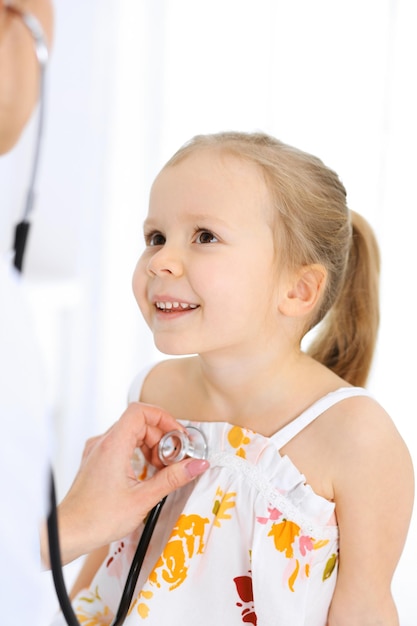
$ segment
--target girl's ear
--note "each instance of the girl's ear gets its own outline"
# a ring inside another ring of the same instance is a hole
[[[317,264],[312,264],[301,268],[297,273],[292,275],[292,279],[288,281],[286,290],[282,290],[278,310],[284,315],[288,317],[302,317],[311,314],[316,307],[321,298],[326,284],[327,272],[323,265]]]

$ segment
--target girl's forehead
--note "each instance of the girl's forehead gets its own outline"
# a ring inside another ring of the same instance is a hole
[[[204,149],[195,151],[173,164],[169,164],[160,172],[153,185],[151,192],[147,224],[161,221],[168,222],[189,221],[205,223],[206,219],[214,225],[220,223],[234,231],[240,228],[252,230],[254,232],[263,231],[266,226],[269,232],[273,221],[270,195],[261,168],[255,164],[220,150]]]
[[[196,149],[182,157],[178,161],[163,168],[156,178],[152,187],[151,195],[163,193],[165,188],[176,188],[186,193],[202,193],[206,195],[226,194],[235,197],[251,195],[260,199],[269,195],[264,176],[260,166],[218,147],[206,147]]]

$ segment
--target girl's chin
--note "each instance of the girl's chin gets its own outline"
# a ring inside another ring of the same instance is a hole
[[[195,351],[189,351],[184,349],[184,346],[173,345],[172,343],[164,341],[155,341],[155,346],[160,353],[172,356],[187,356],[191,355],[196,354]]]

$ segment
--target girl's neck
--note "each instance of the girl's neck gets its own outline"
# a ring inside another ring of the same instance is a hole
[[[210,421],[224,421],[252,429],[265,434],[271,434],[294,417],[309,404],[312,390],[309,385],[317,378],[322,367],[301,352],[291,351],[284,355],[276,355],[272,357],[264,353],[231,361],[215,359],[200,356],[193,359],[193,368],[199,399],[199,404],[202,409],[199,419]],[[307,382],[300,391],[300,378]]]

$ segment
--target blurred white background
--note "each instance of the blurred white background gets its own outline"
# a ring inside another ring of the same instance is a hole
[[[79,462],[85,438],[106,429],[124,410],[129,383],[139,368],[158,357],[131,293],[131,275],[142,246],[142,227],[150,184],[161,166],[181,144],[195,134],[223,130],[263,130],[318,156],[339,173],[347,188],[350,207],[366,215],[378,235],[382,253],[382,321],[377,355],[369,388],[393,417],[417,464],[416,407],[414,398],[416,339],[416,285],[412,251],[416,246],[416,196],[417,94],[415,86],[417,50],[417,12],[415,0],[213,0],[206,2],[191,0],[56,0],[56,35],[48,76],[47,125],[36,212],[26,263],[26,274],[48,370],[55,436],[55,466],[60,496],[68,488]],[[21,212],[33,148],[34,119],[14,151],[0,161],[0,243],[2,252],[10,243],[9,219]],[[402,626],[416,626],[417,552],[417,515],[393,584]]]

